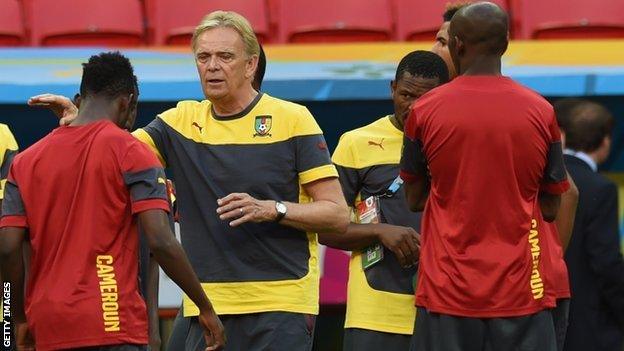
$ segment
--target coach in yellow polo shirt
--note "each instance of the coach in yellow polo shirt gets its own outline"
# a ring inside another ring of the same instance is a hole
[[[319,276],[316,231],[345,231],[348,224],[348,210],[321,130],[308,110],[303,106],[278,99],[254,90],[252,83],[258,62],[259,44],[248,21],[236,13],[217,11],[205,17],[193,33],[192,48],[206,101],[182,101],[174,108],[164,112],[147,126],[134,132],[135,136],[146,143],[172,172],[177,191],[180,219],[182,245],[225,327],[229,350],[311,350],[315,315],[318,314]],[[184,315],[189,328],[174,328],[188,332],[175,340],[185,340],[185,344],[176,346],[176,350],[204,350],[206,346],[197,316],[197,307],[184,298]],[[63,123],[71,120],[73,105],[66,99],[50,95],[32,98],[31,104],[65,104]]]
[[[341,138],[332,158],[340,175],[340,180],[347,202],[361,216],[359,223],[350,224],[346,234],[320,234],[320,241],[328,246],[353,251],[350,263],[344,345],[344,351],[389,350],[408,350],[416,313],[414,302],[414,279],[417,269],[420,215],[411,212],[407,206],[399,174],[404,119],[413,101],[428,91],[448,81],[448,70],[443,60],[436,54],[426,51],[414,51],[405,56],[398,65],[395,78],[390,84],[395,114],[383,117],[368,125],[345,133]],[[370,223],[371,213],[375,213],[377,223]]]

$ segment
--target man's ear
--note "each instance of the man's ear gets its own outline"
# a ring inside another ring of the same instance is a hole
[[[245,77],[248,78],[252,78],[252,80],[255,76],[255,73],[258,67],[259,57],[258,55],[252,55],[251,59],[247,61],[247,68]]]
[[[81,99],[81,95],[78,93],[74,95],[73,101],[74,105],[78,108],[80,107]]]
[[[394,95],[396,91],[396,82],[395,80],[391,80],[390,83],[390,89],[391,95],[394,99]]]

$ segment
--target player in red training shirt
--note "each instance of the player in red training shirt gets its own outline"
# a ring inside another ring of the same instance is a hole
[[[547,243],[531,230],[534,206],[539,195],[541,210],[546,220],[553,221],[559,206],[560,194],[568,188],[563,162],[559,132],[552,106],[539,95],[500,75],[501,57],[508,45],[508,21],[506,13],[492,3],[479,3],[460,9],[451,21],[449,49],[460,76],[452,82],[431,91],[415,103],[405,129],[406,137],[401,171],[411,208],[418,211],[424,207],[420,266],[416,299],[418,310],[415,332],[411,348],[415,350],[472,350],[495,349],[555,350],[555,336],[550,308],[555,307],[555,295],[543,274],[545,265],[539,254],[548,250]]]
[[[204,328],[209,349],[217,349],[225,345],[223,327],[201,287],[185,254],[170,229],[167,217],[168,206],[164,171],[153,153],[125,130],[131,128],[136,117],[138,91],[136,79],[130,61],[119,53],[103,53],[92,57],[84,65],[80,89],[81,101],[77,118],[68,126],[58,128],[16,157],[11,168],[6,186],[1,220],[0,249],[3,276],[11,282],[12,294],[11,306],[14,320],[20,323],[18,341],[24,348],[29,347],[27,335],[33,337],[37,351],[96,347],[100,350],[145,350],[147,342],[147,317],[145,303],[138,290],[138,246],[137,221],[141,224],[153,255],[167,273],[201,309],[199,319]],[[20,253],[27,235],[33,248],[26,294],[23,302],[23,265]]]

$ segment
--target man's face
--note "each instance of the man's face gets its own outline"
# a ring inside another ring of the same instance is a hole
[[[204,32],[198,37],[195,50],[195,59],[203,90],[205,96],[213,102],[236,97],[237,93],[249,89],[257,64],[257,56],[249,57],[246,53],[242,39],[236,30],[228,27],[218,27]]]
[[[451,61],[457,75],[461,71],[460,62],[460,57],[463,52],[463,43],[459,39],[456,34],[453,27],[449,25],[448,34],[449,38],[448,39],[448,50]]]
[[[392,98],[394,106],[394,110],[395,116],[401,125],[403,126],[411,105],[418,98],[430,90],[438,86],[440,83],[438,78],[426,78],[419,76],[414,76],[406,72],[398,81],[392,81],[391,84]]]
[[[456,77],[457,73],[450,54],[448,46],[449,39],[449,35],[448,30],[451,22],[444,22],[436,35],[436,41],[431,51],[439,55],[443,59],[447,66],[449,73],[449,78],[452,79]]]

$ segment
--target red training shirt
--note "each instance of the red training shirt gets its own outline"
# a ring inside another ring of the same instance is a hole
[[[534,206],[539,190],[559,195],[568,188],[558,127],[552,106],[540,96],[506,77],[490,76],[460,76],[451,82],[429,92],[416,101],[406,124],[401,176],[408,183],[431,174],[431,188],[423,215],[421,253],[415,304],[437,313],[479,318],[520,316],[530,314],[555,305],[554,294],[545,274],[547,262],[540,257],[548,247],[539,232],[530,232]]]
[[[100,121],[81,126],[60,127],[16,157],[11,168],[6,188],[0,227],[28,227],[32,249],[32,258],[27,286],[25,306],[28,324],[39,351],[126,343],[147,344],[147,315],[145,303],[138,290],[138,236],[134,214],[151,209],[169,210],[167,199],[164,171],[153,153],[138,140],[109,121]]]

